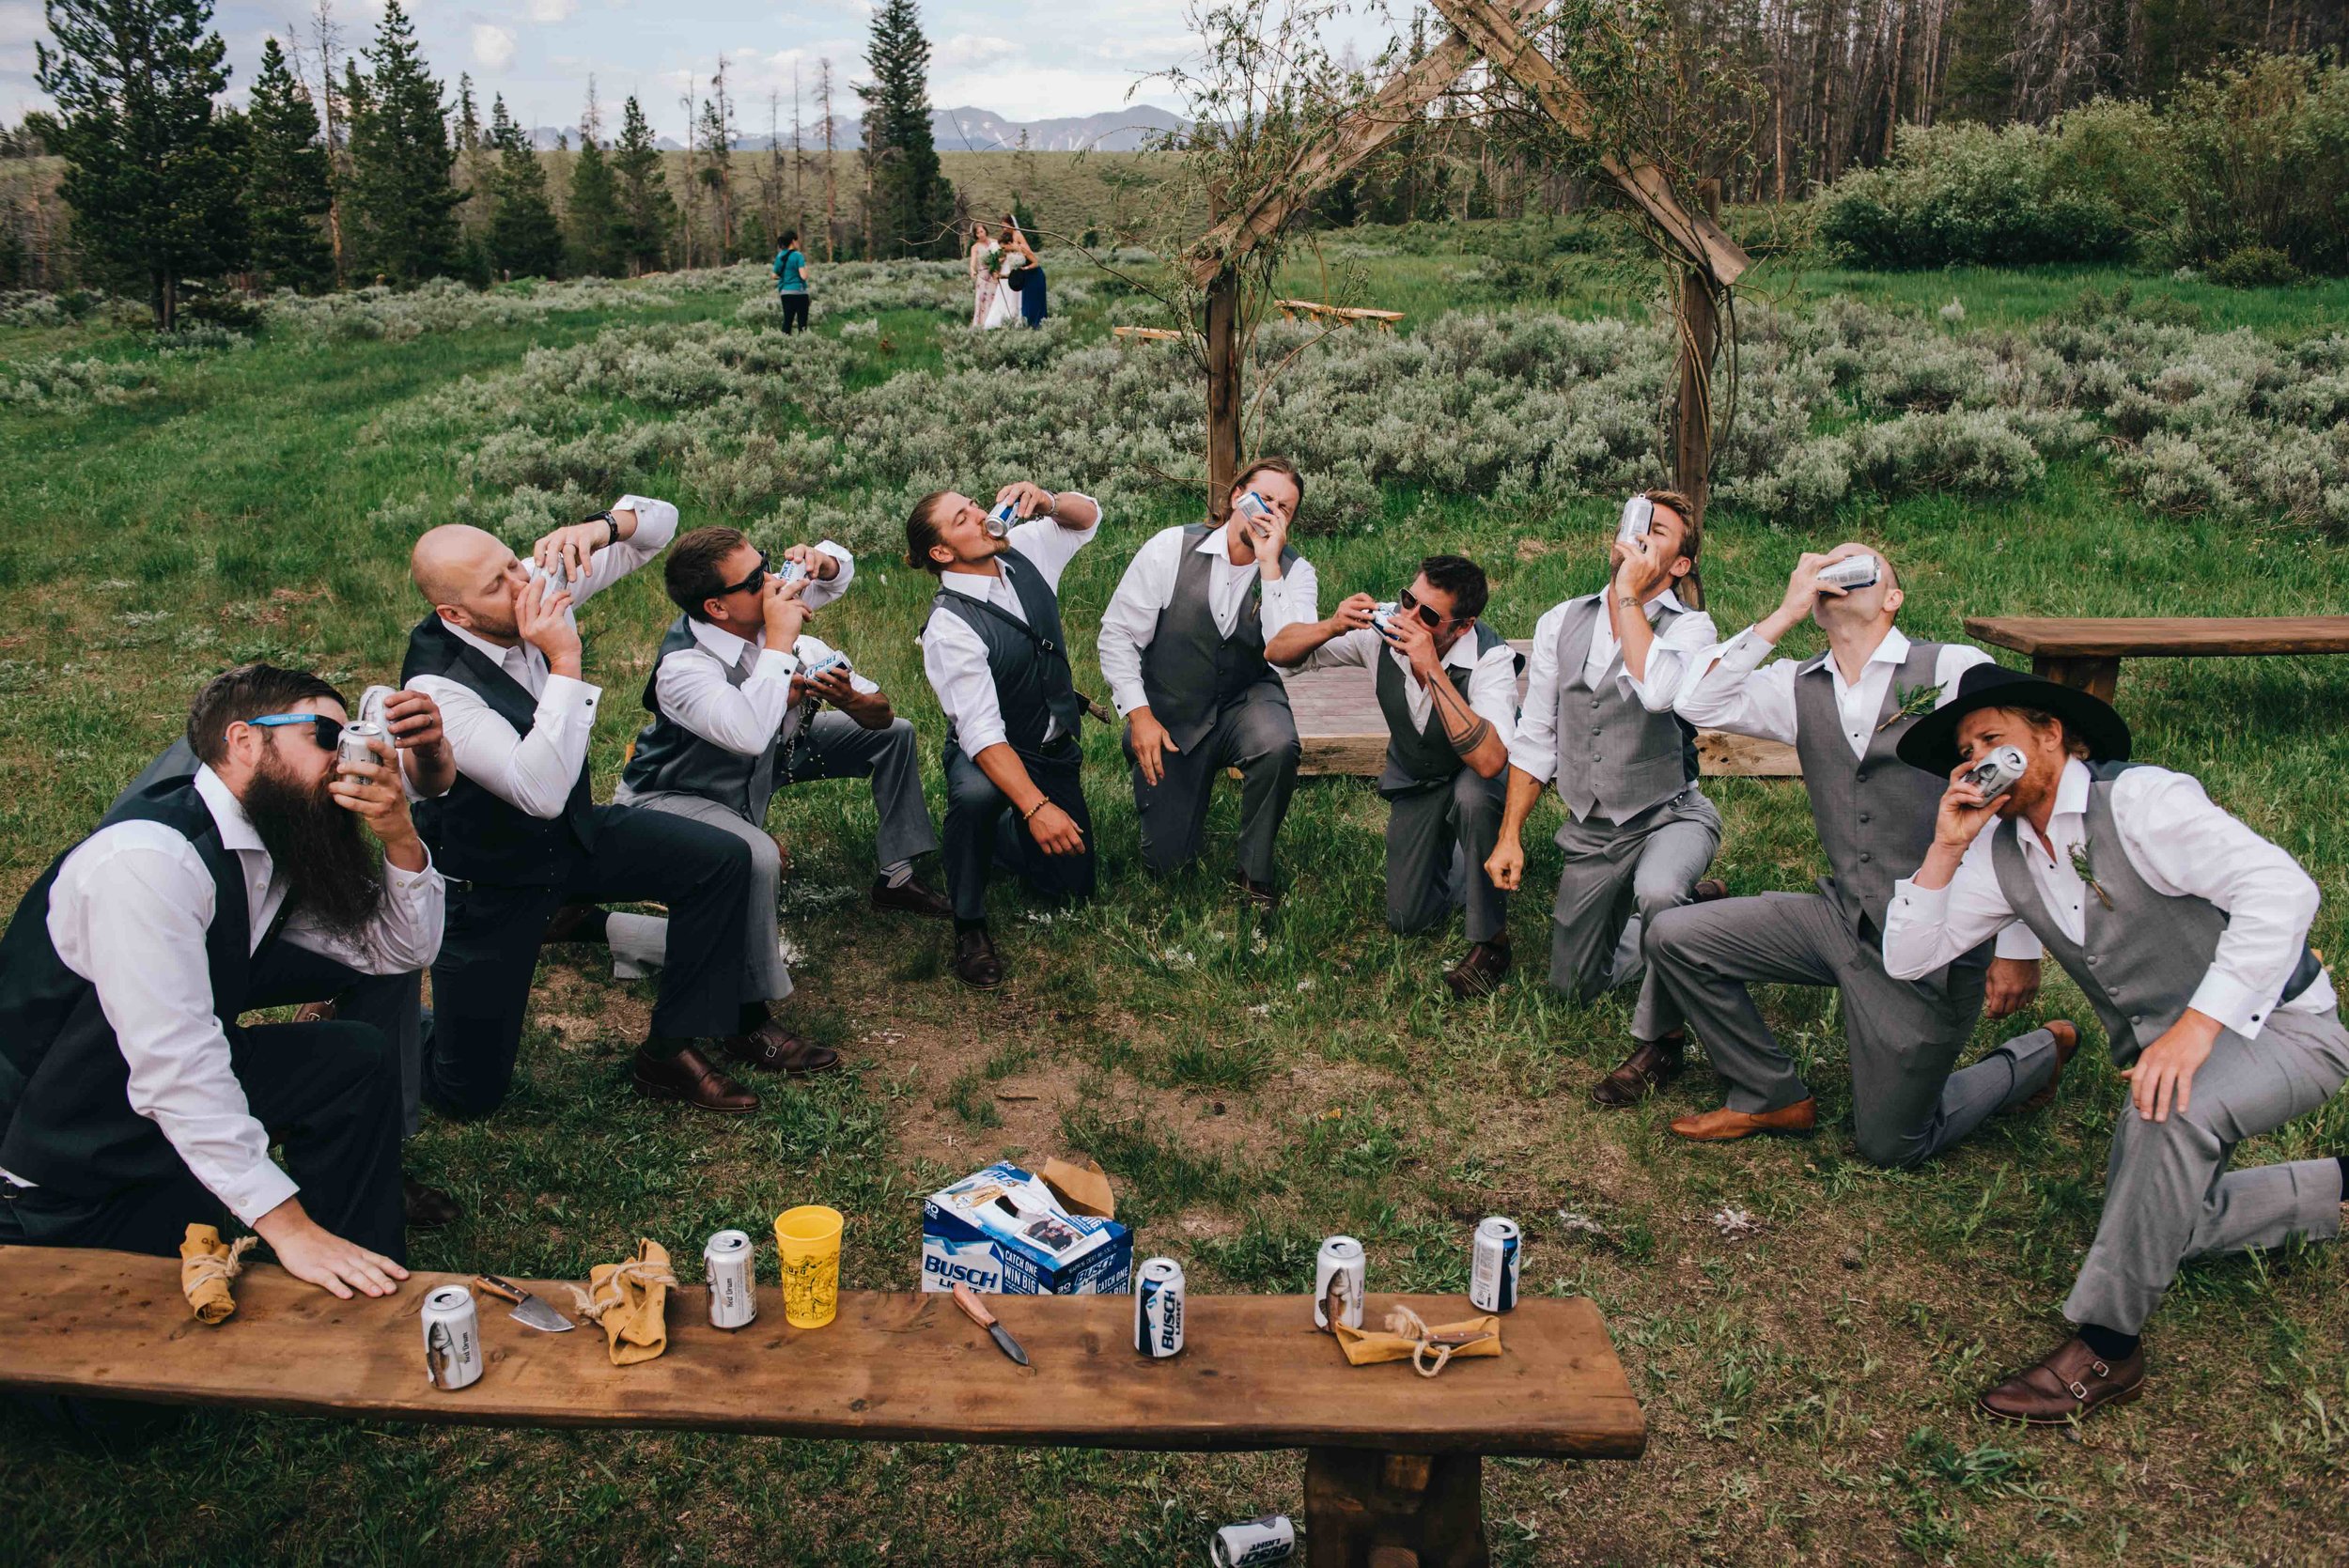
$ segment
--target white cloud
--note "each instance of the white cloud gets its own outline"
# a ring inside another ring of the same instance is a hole
[[[576,8],[576,0],[530,0],[529,14],[532,21],[543,23],[555,23],[570,19]]]
[[[933,62],[942,66],[979,66],[1013,55],[1017,50],[1010,40],[998,37],[962,33],[949,37],[933,48]]]
[[[516,39],[513,32],[506,28],[485,24],[476,24],[472,29],[471,39],[473,57],[475,64],[488,70],[503,70],[512,62],[516,50]]]

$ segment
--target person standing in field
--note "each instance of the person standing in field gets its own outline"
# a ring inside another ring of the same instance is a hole
[[[983,223],[973,225],[968,256],[970,275],[972,280],[974,306],[970,327],[975,331],[984,331],[1001,325],[1007,311],[1000,297],[1003,290],[1001,261],[1003,250]]]
[[[1010,237],[1010,245],[1018,259],[1007,279],[1008,286],[1017,293],[1022,324],[1030,330],[1040,327],[1047,315],[1047,287],[1045,272],[1033,244],[1014,220],[1006,219],[1006,229]]]
[[[785,334],[807,330],[811,299],[805,273],[806,258],[798,247],[799,234],[794,230],[784,234],[771,270],[776,277]]]

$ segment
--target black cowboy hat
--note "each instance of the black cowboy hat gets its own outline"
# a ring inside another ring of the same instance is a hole
[[[2125,761],[2133,745],[2127,724],[2110,706],[2082,690],[1990,663],[1968,668],[1958,682],[1954,697],[1917,721],[1899,740],[1896,751],[1904,763],[1946,779],[1961,761],[1956,737],[1961,719],[1981,708],[2026,708],[2048,713],[2064,722],[2068,735],[2087,744],[2092,761]]]

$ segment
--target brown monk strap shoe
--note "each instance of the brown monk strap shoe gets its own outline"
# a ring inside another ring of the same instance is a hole
[[[1591,1098],[1598,1105],[1613,1108],[1629,1108],[1680,1074],[1684,1067],[1685,1035],[1676,1033],[1653,1042],[1638,1041],[1626,1058],[1591,1090]]]
[[[1675,1134],[1693,1141],[1733,1141],[1762,1133],[1810,1135],[1816,1127],[1816,1098],[1807,1097],[1790,1105],[1758,1113],[1746,1113],[1724,1108],[1675,1119],[1670,1126]]]
[[[2081,1339],[2074,1336],[2037,1365],[1984,1391],[1977,1401],[1982,1411],[2000,1419],[2033,1425],[2064,1425],[2107,1405],[2130,1403],[2140,1395],[2145,1375],[2141,1347],[2122,1361],[2107,1363]]]
[[[988,931],[982,926],[957,932],[952,965],[953,971],[961,982],[975,988],[991,988],[1003,983],[1005,971]]]
[[[807,1041],[778,1021],[770,1019],[751,1033],[727,1036],[721,1046],[730,1059],[759,1070],[780,1072],[792,1076],[808,1076],[836,1068],[840,1060],[837,1051]]]
[[[403,1214],[405,1228],[412,1230],[432,1230],[444,1227],[461,1218],[463,1214],[462,1206],[446,1191],[402,1175]]]
[[[680,1101],[699,1110],[721,1114],[745,1114],[759,1108],[758,1096],[725,1075],[695,1048],[688,1046],[667,1060],[651,1056],[640,1046],[633,1058],[633,1083],[637,1093],[652,1099]]]
[[[1475,943],[1458,963],[1444,971],[1443,981],[1455,998],[1466,1000],[1489,996],[1497,989],[1512,966],[1512,955],[1509,940],[1505,934],[1486,941]]]
[[[1729,895],[1726,884],[1721,878],[1706,877],[1694,884],[1690,892],[1690,902],[1701,904],[1721,900]]]
[[[915,879],[910,879],[898,887],[891,888],[885,879],[876,878],[870,890],[870,904],[875,910],[885,912],[903,912],[926,918],[951,919],[953,914],[952,905],[944,895]]]
[[[2061,1074],[2078,1048],[2079,1034],[2076,1026],[2068,1020],[2050,1020],[2045,1027],[2054,1038],[2057,1060],[2055,1071],[2045,1087],[2021,1102],[2019,1109],[2024,1113],[2034,1112],[2051,1104],[2057,1095]]]

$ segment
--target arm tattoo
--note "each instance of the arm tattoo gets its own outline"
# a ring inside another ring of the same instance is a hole
[[[1468,706],[1449,679],[1438,681],[1431,691],[1435,705],[1443,720],[1447,739],[1457,754],[1466,757],[1495,734],[1492,722]]]

